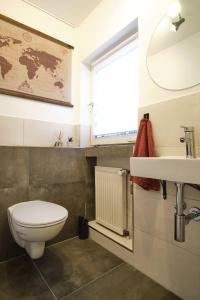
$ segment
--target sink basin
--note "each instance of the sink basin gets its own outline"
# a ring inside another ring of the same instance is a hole
[[[130,158],[130,165],[131,175],[136,176],[159,179],[176,182],[200,184],[200,159],[196,158],[186,159],[185,157],[177,156],[164,156],[160,157],[134,157]]]

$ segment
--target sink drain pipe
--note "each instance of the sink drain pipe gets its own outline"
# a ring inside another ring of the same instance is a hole
[[[185,241],[185,217],[186,217],[184,213],[185,206],[184,203],[184,183],[176,183],[176,204],[175,209],[176,207],[175,218],[175,223],[174,238],[176,241],[183,242]]]
[[[175,219],[174,228],[174,239],[179,242],[185,242],[185,226],[192,220],[196,220],[194,221],[200,222],[200,209],[196,207],[193,207],[189,209],[189,214],[185,215],[184,210],[186,207],[184,200],[184,188],[185,184],[183,183],[175,183],[176,187],[176,204],[175,208],[176,210],[174,218]]]

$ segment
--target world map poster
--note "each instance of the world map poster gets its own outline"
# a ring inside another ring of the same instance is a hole
[[[56,104],[70,106],[71,82],[71,55],[73,47],[35,30],[1,15],[0,16],[0,93],[1,93],[48,102]]]

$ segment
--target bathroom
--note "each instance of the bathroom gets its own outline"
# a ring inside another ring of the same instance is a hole
[[[200,111],[199,97],[200,89],[197,67],[198,43],[192,39],[198,32],[198,0],[83,0],[79,1],[0,0],[0,195],[0,300],[26,299],[61,300],[74,299],[89,300],[126,299],[171,300],[175,299],[200,300],[200,225],[199,221],[200,195],[199,187],[200,127],[199,119]],[[120,84],[114,93],[117,79],[116,72],[112,72],[113,80],[98,81],[105,89],[101,89],[101,97],[108,86],[112,87],[113,97],[119,104],[100,99],[104,107],[94,105],[95,89],[92,79],[99,74],[119,53],[132,55],[133,68],[121,69],[126,73],[124,84]],[[135,155],[140,119],[153,126],[154,155]],[[185,28],[188,36],[188,23],[193,24],[191,40],[187,41],[187,48],[167,54],[156,64],[154,54],[170,45],[172,34],[178,35]],[[102,222],[102,203],[109,202],[111,196],[101,193],[102,178],[107,189],[112,188],[115,175],[115,187],[112,191],[119,202],[111,208],[116,212],[119,230]],[[61,51],[67,67],[56,70],[39,56],[34,62],[35,69],[30,70],[27,61],[35,58],[33,38],[46,46],[57,66],[61,61]],[[159,185],[159,190],[147,190],[136,184],[131,176],[154,178]],[[56,86],[52,91],[40,83],[39,89],[36,82],[47,79]],[[108,136],[113,124],[118,134]],[[165,27],[167,20],[175,31]],[[60,69],[65,76],[61,79],[58,75]],[[168,15],[175,6],[175,15]],[[22,229],[24,235],[19,240],[19,233]],[[105,105],[111,111],[106,114]],[[20,32],[24,33],[22,44]],[[160,157],[154,159],[148,156]]]

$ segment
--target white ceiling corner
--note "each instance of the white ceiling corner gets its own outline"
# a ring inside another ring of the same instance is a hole
[[[79,26],[83,21],[95,8],[102,0],[49,0],[22,0],[27,3],[60,20],[70,26],[75,27]]]

